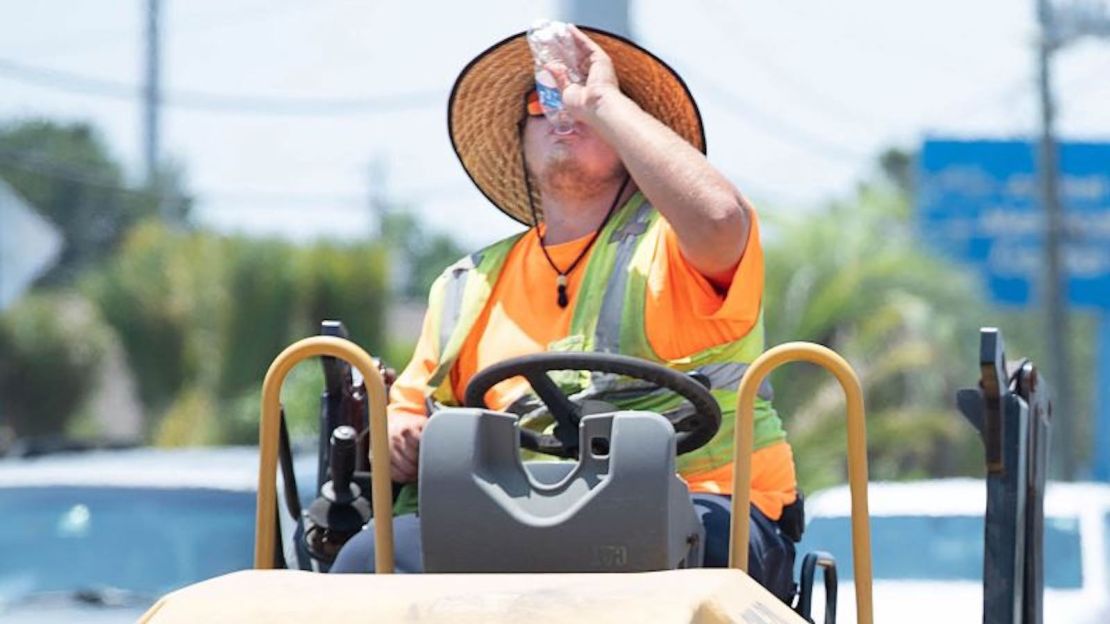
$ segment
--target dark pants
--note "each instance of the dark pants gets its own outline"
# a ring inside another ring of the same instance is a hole
[[[780,532],[777,525],[753,506],[750,519],[749,560],[749,575],[785,602],[792,601],[794,589],[792,576],[795,554],[794,543]],[[695,509],[705,528],[706,535],[703,567],[726,567],[728,563],[730,532],[730,497],[708,494],[692,494]],[[395,571],[402,573],[423,572],[419,516],[415,514],[406,514],[393,518],[395,550]],[[330,571],[334,573],[364,573],[373,571],[374,559],[373,520],[364,530],[355,535],[344,545]]]
[[[421,537],[419,516],[413,513],[395,516],[393,520],[394,542],[394,568],[397,573],[418,573],[423,571]],[[374,571],[375,559],[375,548],[373,526],[375,520],[371,519],[364,529],[355,535],[342,547],[329,571],[331,573],[365,573]]]
[[[788,604],[792,604],[795,588],[792,575],[795,558],[795,544],[780,531],[778,525],[753,505],[750,514],[749,554],[748,573],[751,577]],[[703,566],[707,568],[728,567],[730,539],[731,500],[728,496],[696,493],[691,495],[696,509],[705,529],[706,537]]]

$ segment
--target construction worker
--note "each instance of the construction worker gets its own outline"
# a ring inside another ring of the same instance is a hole
[[[721,429],[706,446],[677,458],[679,473],[688,483],[706,530],[705,565],[727,566],[732,446],[737,386],[744,367],[763,351],[762,301],[763,261],[755,212],[738,190],[706,160],[702,123],[695,102],[679,76],[661,60],[631,42],[603,31],[572,28],[586,78],[583,84],[569,84],[556,67],[564,104],[574,121],[572,132],[560,135],[542,113],[534,88],[532,59],[523,32],[495,44],[469,63],[457,79],[449,100],[448,123],[453,147],[470,178],[496,207],[529,229],[486,248],[449,267],[431,289],[428,312],[413,359],[391,387],[388,417],[393,480],[414,483],[419,465],[421,432],[434,405],[458,405],[471,376],[489,365],[513,357],[545,351],[612,351],[668,365],[681,371],[706,370],[724,414]],[[750,574],[786,601],[792,594],[793,545],[778,521],[797,497],[793,456],[768,394],[762,390],[757,404],[753,463]],[[398,570],[420,570],[418,516],[401,514],[394,520]],[[518,378],[499,383],[485,395],[491,409],[524,413],[530,405],[527,381]],[[338,556],[333,572],[367,571],[372,562],[373,532],[366,530],[352,539]],[[663,395],[655,411],[673,409],[680,399]],[[403,493],[397,505],[415,511],[411,496]]]

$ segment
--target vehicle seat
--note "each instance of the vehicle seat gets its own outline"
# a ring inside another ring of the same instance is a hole
[[[676,475],[674,430],[669,422],[657,414],[637,410],[585,416],[580,423],[580,456],[578,462],[521,462],[517,416],[474,408],[451,408],[432,415],[423,432],[419,481],[419,503],[425,571],[432,573],[463,572],[633,572],[700,566],[704,531],[696,516],[686,484]]]

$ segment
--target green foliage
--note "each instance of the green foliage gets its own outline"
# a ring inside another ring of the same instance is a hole
[[[221,429],[222,422],[218,413],[218,408],[211,395],[199,386],[193,385],[186,388],[177,396],[158,424],[152,441],[155,445],[172,447],[213,445],[224,441]]]
[[[217,384],[220,396],[231,397],[257,382],[275,355],[294,339],[312,333],[307,331],[294,332],[292,327],[296,314],[298,279],[295,273],[295,259],[289,245],[281,242],[262,240],[248,243],[241,241],[226,245],[227,304],[235,310],[226,316],[223,332],[227,342],[219,355],[221,376]],[[257,426],[257,402],[253,422]]]
[[[59,263],[43,278],[42,283],[55,284],[68,282],[81,270],[108,256],[116,247],[130,228],[145,217],[167,210],[181,220],[187,215],[191,202],[176,190],[179,186],[176,172],[166,172],[149,188],[134,190],[126,188],[120,168],[109,154],[101,137],[86,123],[63,124],[42,120],[15,123],[0,127],[0,176],[59,228],[65,239]]]
[[[319,421],[320,400],[324,385],[323,373],[319,360],[310,360],[299,363],[291,370],[282,388],[281,399],[291,440],[306,439],[315,440]],[[261,400],[261,386],[256,384],[236,398],[223,404],[221,418],[225,419],[223,426],[223,442],[231,444],[256,444],[258,440],[258,430]]]
[[[271,360],[291,341],[318,333],[320,320],[338,318],[345,322],[354,341],[373,353],[401,353],[412,347],[386,341],[383,330],[388,303],[387,260],[398,252],[425,273],[443,251],[461,256],[446,237],[426,237],[415,223],[410,223],[405,244],[388,252],[380,244],[317,244],[306,247],[270,240],[254,240],[168,227],[151,219],[156,216],[184,225],[191,203],[181,190],[177,172],[169,167],[144,189],[127,188],[122,171],[95,130],[86,123],[63,124],[44,120],[0,125],[0,176],[61,230],[65,241],[60,261],[39,284],[74,284],[95,306],[85,305],[80,320],[73,316],[81,301],[78,296],[30,298],[0,319],[0,387],[6,426],[17,434],[58,433],[72,427],[91,393],[98,341],[118,335],[148,417],[147,434],[160,443],[173,445],[256,439],[257,401],[261,380]],[[295,405],[313,405],[293,426],[314,426],[320,383],[311,373],[295,372],[286,393]],[[432,278],[418,278],[422,297]]]
[[[175,233],[152,221],[136,228],[104,269],[87,277],[86,290],[106,320],[119,334],[136,378],[139,395],[144,405],[155,411],[164,409],[184,387],[204,377],[203,383],[211,384],[220,377],[217,364],[222,347],[220,331],[228,303],[222,258],[223,244],[218,238],[202,233]]]
[[[380,359],[388,366],[394,369],[397,374],[400,374],[404,368],[410,361],[415,350],[416,345],[415,341],[403,340],[388,340],[385,349],[381,352]]]
[[[363,243],[343,246],[323,243],[305,247],[273,241],[222,237],[208,233],[174,231],[152,222],[136,227],[113,259],[85,281],[84,288],[122,338],[144,404],[157,421],[150,423],[154,440],[168,445],[225,442],[249,442],[257,439],[258,398],[262,379],[271,360],[291,341],[318,333],[321,320],[338,317],[346,322],[353,340],[374,354],[384,349],[383,310],[389,301],[385,291],[386,255],[377,245]],[[290,385],[299,394],[289,400],[317,405],[322,385],[317,381]],[[314,424],[316,407],[304,418]]]
[[[409,211],[395,211],[387,214],[383,222],[382,238],[389,247],[391,253],[397,256],[398,266],[404,268],[405,277],[398,286],[400,296],[410,299],[424,299],[434,281],[444,269],[462,257],[466,253],[451,236],[441,232],[433,232],[418,222],[415,216]]]
[[[868,414],[869,452],[872,478],[884,479],[976,473],[981,457],[978,437],[954,409],[954,391],[976,380],[977,327],[990,324],[986,306],[966,273],[925,254],[913,239],[905,196],[887,189],[864,189],[855,201],[793,219],[768,220],[765,306],[768,313],[768,345],[800,339],[824,344],[844,355],[854,365],[863,386]],[[842,392],[831,376],[812,367],[794,365],[774,374],[776,405],[783,416],[798,458],[799,480],[804,490],[812,490],[844,480],[845,441]]]
[[[25,298],[0,316],[0,406],[0,428],[7,427],[17,436],[41,436],[55,434],[65,431],[72,415],[79,411],[97,387],[98,367],[106,349],[107,329],[87,302],[75,296],[41,294]]]
[[[297,307],[298,317],[297,335],[302,337],[319,333],[320,322],[325,319],[343,319],[353,341],[372,353],[379,353],[386,347],[383,332],[389,297],[386,286],[388,255],[386,250],[376,244],[347,245],[343,246],[332,243],[320,243],[298,251],[295,266],[299,301]]]

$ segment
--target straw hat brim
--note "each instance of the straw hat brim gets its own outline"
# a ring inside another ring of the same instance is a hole
[[[534,86],[532,57],[524,33],[520,32],[495,44],[480,54],[463,69],[453,86],[448,105],[448,128],[453,148],[467,174],[486,197],[500,210],[525,225],[532,225],[520,145],[519,124],[524,114],[524,94]],[[588,27],[578,27],[610,55],[622,92],[700,151],[706,152],[704,131],[699,110],[685,83],[673,69],[654,55],[630,41],[617,35]],[[534,198],[537,211],[541,210],[538,193]]]

